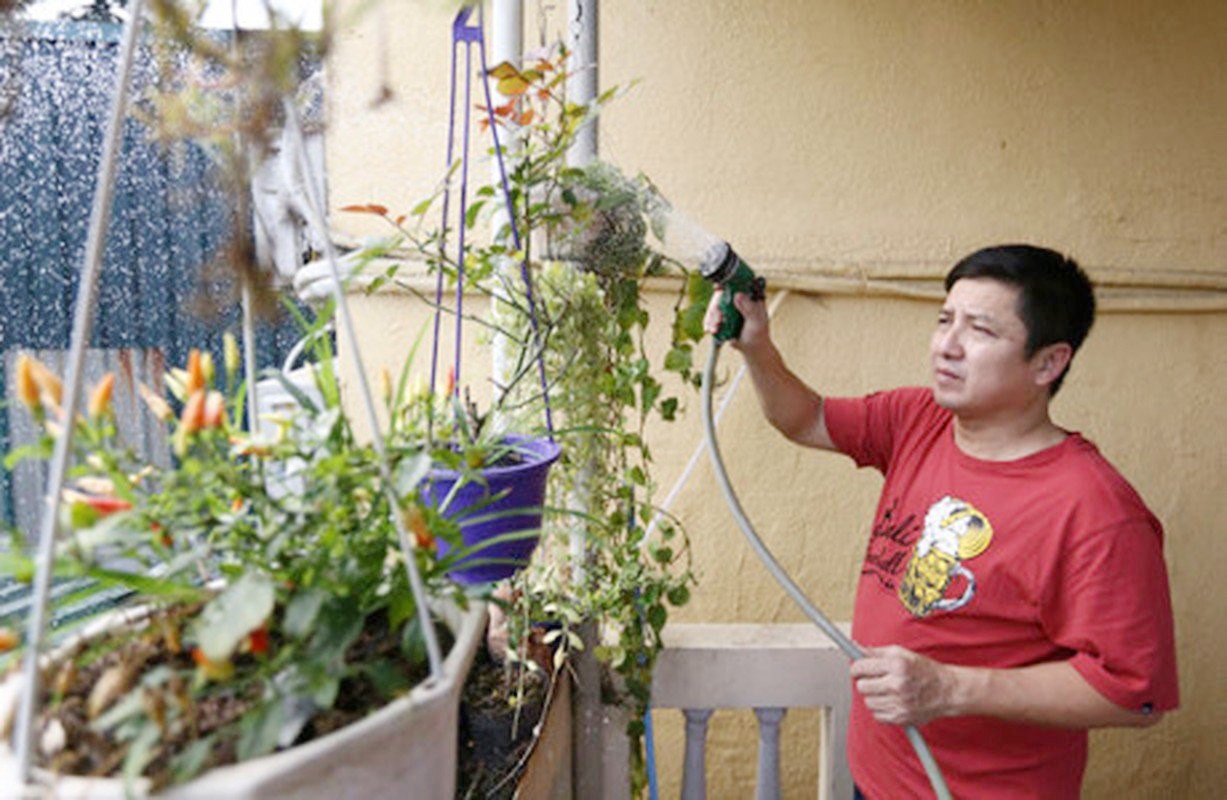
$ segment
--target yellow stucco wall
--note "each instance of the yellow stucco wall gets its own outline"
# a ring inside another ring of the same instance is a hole
[[[1227,315],[1222,312],[1227,273],[1227,9],[1214,0],[1180,2],[838,2],[731,0],[606,0],[601,5],[601,85],[642,80],[601,122],[601,155],[629,171],[644,170],[682,208],[727,238],[777,285],[829,292],[793,291],[781,306],[774,332],[794,369],[824,392],[848,393],[925,380],[924,347],[936,308],[932,301],[876,293],[892,279],[923,283],[975,246],[1007,240],[1029,240],[1068,250],[1102,282],[1128,288],[1141,310],[1103,313],[1054,407],[1056,420],[1093,438],[1163,519],[1176,614],[1184,708],[1151,730],[1095,733],[1085,797],[1216,797],[1227,780],[1216,713],[1227,706],[1222,619],[1227,609],[1221,492],[1227,448]],[[342,32],[329,65],[329,185],[332,207],[370,200],[405,209],[435,186],[444,159],[449,18],[442,2],[425,2],[412,12],[392,3]],[[733,402],[722,428],[724,447],[747,509],[774,550],[819,605],[846,619],[879,480],[836,457],[791,448],[766,427],[747,387]],[[691,532],[702,583],[681,618],[691,621],[797,621],[802,619],[754,561],[727,519],[704,464],[675,506]],[[711,797],[741,797],[752,791],[754,756],[749,721],[716,716],[709,751]],[[786,797],[812,796],[816,715],[795,713],[785,721]],[[698,439],[697,398],[684,422],[653,430],[658,479],[668,487]],[[364,312],[370,342],[391,349],[371,360],[398,361],[393,323],[408,327],[403,306],[384,317]],[[678,719],[658,715],[665,796],[676,796]],[[333,225],[346,235],[377,231],[363,220],[334,212]],[[394,93],[386,103],[371,105],[385,76]],[[537,3],[527,3],[531,42]]]

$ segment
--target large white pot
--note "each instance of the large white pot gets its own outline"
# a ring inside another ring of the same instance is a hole
[[[485,629],[486,605],[475,601],[467,613],[451,605],[438,610],[439,616],[452,630],[457,640],[444,661],[441,678],[421,683],[405,696],[353,724],[299,746],[256,759],[208,771],[196,779],[156,795],[164,800],[225,800],[281,798],[333,800],[337,798],[450,800],[454,797],[458,714],[462,687]],[[0,751],[0,798],[51,797],[78,800],[124,800],[127,796],[122,780],[55,775],[35,769],[34,784],[21,792],[15,754],[7,747]],[[11,699],[20,689],[20,676],[13,676],[4,686]],[[138,796],[147,796],[147,788],[137,785]]]

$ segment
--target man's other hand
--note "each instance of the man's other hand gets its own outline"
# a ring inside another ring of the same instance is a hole
[[[864,657],[852,663],[850,671],[856,689],[862,697],[868,709],[879,722],[901,725],[921,725],[935,718],[950,714],[954,677],[945,665],[899,646],[887,646],[875,648],[866,648]]]

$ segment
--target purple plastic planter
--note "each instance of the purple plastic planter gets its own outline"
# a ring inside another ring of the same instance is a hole
[[[459,486],[443,514],[460,524],[464,549],[476,549],[460,560],[448,574],[457,582],[468,585],[491,582],[507,578],[526,565],[538,542],[548,471],[561,453],[560,445],[548,440],[509,435],[505,440],[525,459],[522,463],[504,467],[492,467],[481,471],[487,482],[468,481]],[[426,482],[425,501],[434,506],[442,505],[461,477],[461,472],[447,469],[431,470]],[[445,557],[453,548],[441,538],[437,541],[439,557]],[[498,536],[508,536],[506,540],[483,546],[486,541]]]

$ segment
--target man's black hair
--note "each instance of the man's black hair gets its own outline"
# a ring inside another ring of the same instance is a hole
[[[959,261],[946,276],[945,285],[947,292],[959,280],[965,278],[990,278],[1019,288],[1017,312],[1028,332],[1025,355],[1030,357],[1043,347],[1060,342],[1068,343],[1075,353],[1081,345],[1093,324],[1095,313],[1095,300],[1091,283],[1083,270],[1073,259],[1049,249],[1028,245],[1015,244],[989,247],[977,251]],[[1050,394],[1055,394],[1064,380],[1068,367],[1050,386]]]

